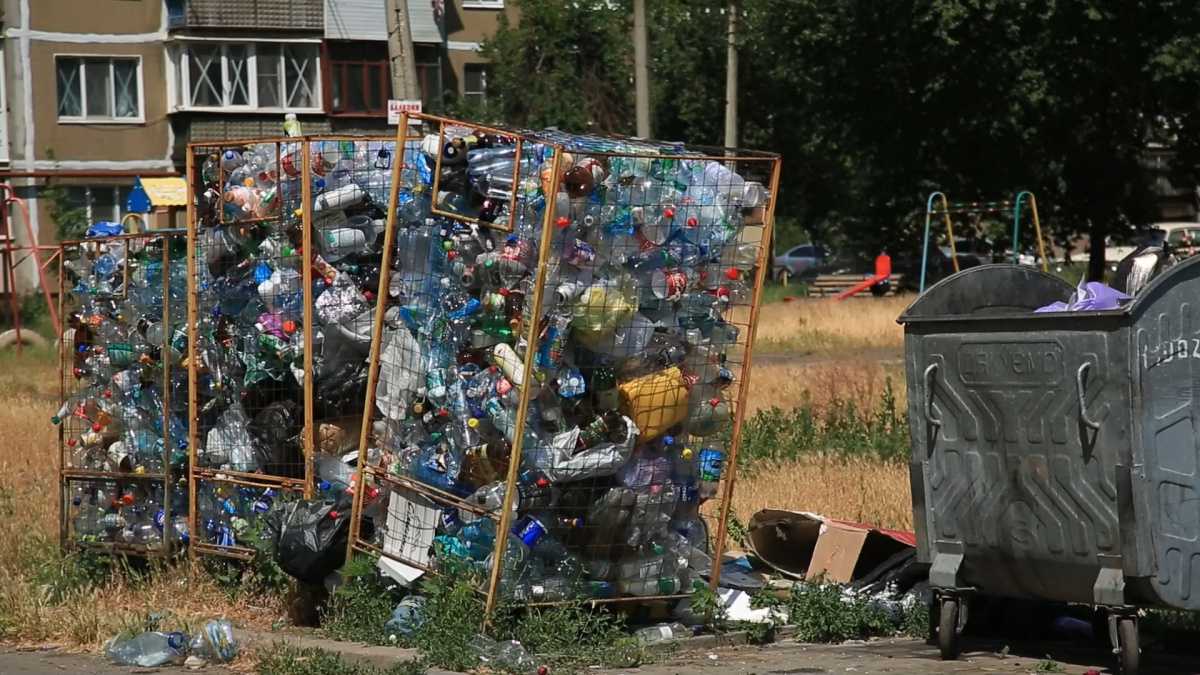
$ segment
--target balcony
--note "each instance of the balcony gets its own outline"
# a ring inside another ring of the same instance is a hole
[[[323,30],[324,10],[323,0],[166,0],[168,16],[168,29],[173,30],[216,28],[227,29],[304,30]]]

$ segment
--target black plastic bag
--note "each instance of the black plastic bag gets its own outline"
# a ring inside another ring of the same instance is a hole
[[[327,502],[323,500],[299,500],[270,511],[264,518],[263,537],[276,562],[284,572],[304,583],[319,584],[330,574],[341,568],[345,561],[350,527],[352,500],[348,495],[335,502]]]
[[[303,476],[304,462],[299,443],[300,437],[296,414],[296,404],[289,399],[270,403],[261,410],[248,425],[248,430],[255,443],[260,466],[269,475],[299,478]]]

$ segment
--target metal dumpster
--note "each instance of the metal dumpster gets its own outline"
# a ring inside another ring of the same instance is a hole
[[[1163,273],[1122,310],[1033,314],[1033,309],[1069,298],[1074,288],[1054,276],[1030,269],[1005,265],[973,268],[942,281],[912,303],[898,319],[904,326],[912,459],[910,472],[919,559],[931,565],[930,579],[940,604],[934,618],[944,659],[957,657],[957,633],[966,617],[960,609],[972,594],[1092,604],[1110,609],[1110,635],[1127,674],[1138,672],[1137,610],[1140,606],[1200,611],[1200,488],[1197,399],[1200,394],[1200,258],[1193,258]]]

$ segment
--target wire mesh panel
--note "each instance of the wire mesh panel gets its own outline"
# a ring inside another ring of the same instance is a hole
[[[381,239],[395,143],[392,139],[299,137],[191,146],[194,203],[191,231],[195,250],[192,292],[194,317],[192,399],[194,403],[194,522],[198,551],[245,557],[253,554],[262,515],[292,498],[316,495],[331,500],[345,500],[347,510],[360,430],[372,315],[378,286]]]
[[[180,330],[185,326],[187,289],[186,232],[159,231],[147,234],[105,236],[61,243],[61,298],[70,330],[61,351],[61,407],[52,420],[59,428],[61,455],[61,534],[64,545],[147,555],[166,554],[188,542],[186,475],[188,455],[185,414],[187,373],[182,363],[185,348]]]
[[[354,536],[357,548],[383,555],[393,571],[410,576],[445,565],[475,573],[491,604],[500,598],[540,604],[582,596],[597,599],[680,597],[703,583],[716,583],[736,453],[765,245],[779,161],[772,155],[711,156],[683,146],[546,132],[517,132],[429,118],[438,130],[407,156],[396,202],[422,206],[416,213],[398,215],[388,233],[400,280],[383,278],[379,287],[395,289],[374,346],[380,369],[365,406],[375,417],[359,463],[378,489],[393,488],[384,500],[377,497],[360,511],[374,522],[374,537]]]

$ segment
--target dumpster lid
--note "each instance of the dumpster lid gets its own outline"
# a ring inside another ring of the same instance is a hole
[[[1020,314],[1027,315],[1037,309],[1055,302],[1066,302],[1076,289],[1058,277],[1033,268],[1007,264],[994,264],[970,268],[941,280],[916,299],[896,320],[900,323],[933,319],[945,319],[968,316]]]

